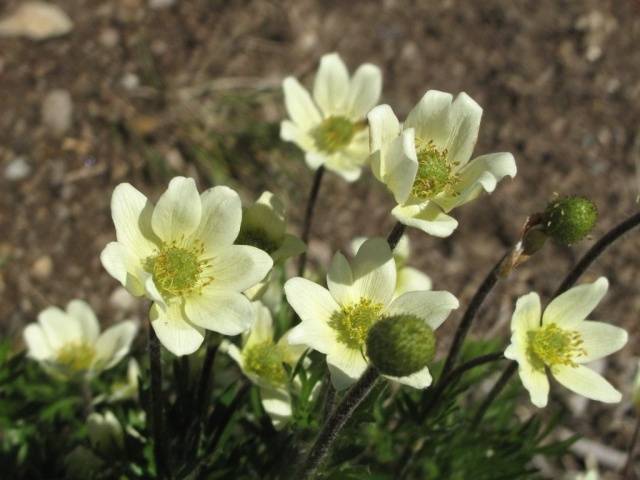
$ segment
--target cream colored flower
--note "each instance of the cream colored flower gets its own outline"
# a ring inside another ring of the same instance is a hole
[[[109,402],[113,402],[134,399],[138,398],[139,388],[139,379],[141,375],[141,371],[138,362],[133,358],[131,358],[128,363],[127,370],[127,377],[125,382],[119,382],[114,384],[111,389],[111,393],[108,397]]]
[[[408,235],[403,235],[393,251],[393,255],[396,267],[396,287],[393,298],[395,299],[404,293],[412,291],[419,291],[430,290],[432,287],[432,281],[427,275],[416,269],[407,265],[407,262],[410,255],[410,245]],[[351,242],[351,251],[355,254],[366,240],[366,237],[358,237]]]
[[[286,218],[284,204],[272,192],[265,191],[253,205],[243,209],[242,222],[236,244],[254,246],[269,253],[276,264],[298,255],[305,251],[306,246],[299,238],[286,232]],[[264,280],[244,293],[252,300],[258,300],[266,290],[271,275],[268,275]]]
[[[336,52],[322,57],[319,69],[315,78],[312,98],[306,89],[293,77],[287,77],[283,84],[286,109],[291,120],[284,120],[281,125],[281,139],[293,142],[304,151],[307,165],[314,170],[323,165],[350,181],[358,179],[369,154],[369,138],[366,126],[366,115],[376,104],[380,96],[382,81],[380,69],[372,64],[362,64],[351,79],[345,65]]]
[[[137,331],[137,324],[132,321],[124,321],[109,328],[101,334],[97,318],[89,305],[81,300],[72,300],[64,311],[56,307],[50,307],[42,311],[38,316],[38,322],[28,325],[24,331],[24,338],[28,348],[28,356],[42,363],[49,372],[62,376],[87,375],[91,376],[116,365],[128,352]]]
[[[327,361],[334,386],[338,389],[344,389],[359,378],[368,365],[365,349],[368,331],[379,319],[404,315],[415,316],[425,321],[433,331],[442,324],[452,309],[458,308],[458,300],[449,292],[427,291],[408,292],[393,300],[397,279],[395,262],[387,242],[380,238],[366,240],[358,251],[351,265],[341,253],[336,252],[327,275],[328,289],[301,277],[291,279],[284,285],[287,299],[302,321],[290,332],[289,341],[293,344],[302,344],[327,355]],[[392,380],[417,388],[426,388],[432,381],[427,367],[413,374]]]
[[[265,306],[259,302],[254,302],[255,322],[250,331],[245,334],[242,349],[229,342],[224,342],[222,347],[239,366],[245,375],[255,384],[259,387],[263,406],[277,429],[281,429],[292,415],[291,398],[288,388],[289,380],[284,364],[295,366],[306,348],[288,344],[287,333],[276,342],[274,340],[274,329],[271,314]]]
[[[572,288],[552,301],[541,315],[540,297],[534,292],[521,297],[517,301],[511,324],[512,336],[510,345],[505,352],[506,357],[519,363],[519,374],[524,386],[529,392],[533,404],[539,407],[547,406],[549,387],[547,371],[560,383],[572,391],[591,399],[609,403],[620,402],[621,394],[600,375],[583,365],[620,350],[627,342],[627,332],[615,326],[600,322],[585,320],[604,296],[608,288],[608,280],[602,276],[596,282]]]
[[[226,335],[235,335],[246,331],[251,325],[251,306],[249,300],[241,293],[262,281],[272,267],[273,261],[267,253],[254,247],[233,244],[240,230],[242,214],[240,200],[236,192],[224,186],[215,187],[199,194],[193,179],[177,177],[170,182],[167,190],[160,198],[155,206],[141,193],[129,184],[121,184],[114,190],[111,206],[117,241],[108,244],[101,254],[101,261],[106,270],[134,295],[146,295],[154,301],[151,311],[152,326],[163,345],[175,355],[191,354],[203,343],[205,328]]]
[[[368,115],[370,129],[371,163],[374,175],[390,189],[398,205],[392,211],[393,216],[403,224],[417,228],[437,237],[447,237],[457,228],[458,222],[448,214],[451,210],[474,199],[483,191],[492,192],[503,176],[516,176],[516,163],[511,153],[499,153],[484,155],[469,161],[477,138],[483,109],[466,94],[462,92],[454,101],[451,94],[429,90],[410,113],[402,126],[388,104],[377,106]]]

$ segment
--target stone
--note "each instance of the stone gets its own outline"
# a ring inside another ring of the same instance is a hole
[[[0,20],[0,36],[11,37],[23,37],[35,40],[44,40],[50,38],[62,36],[70,32],[73,27],[73,23],[67,14],[58,6],[48,3],[36,1],[22,3],[11,15]]]
[[[43,124],[48,128],[50,132],[57,136],[62,136],[71,128],[73,112],[73,105],[70,93],[66,90],[58,89],[52,91],[47,94],[43,102],[41,110],[41,119]]]
[[[5,171],[5,178],[10,181],[18,181],[23,180],[28,177],[31,172],[31,166],[27,162],[24,157],[17,157],[6,166]]]
[[[51,274],[53,270],[53,262],[51,258],[47,255],[43,255],[37,259],[32,265],[31,270],[32,275],[37,278],[42,280],[48,278]]]

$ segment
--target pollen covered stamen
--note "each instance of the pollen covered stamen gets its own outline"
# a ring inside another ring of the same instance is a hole
[[[582,338],[579,332],[560,328],[554,322],[536,330],[528,333],[529,347],[528,352],[535,368],[544,368],[544,364],[549,367],[560,365],[575,367],[578,365],[575,360],[577,357],[586,355]]]
[[[96,353],[93,346],[83,342],[75,342],[63,345],[57,352],[56,357],[56,362],[72,371],[77,372],[88,370],[94,359]]]
[[[183,296],[195,293],[210,282],[212,278],[202,275],[209,262],[201,259],[204,252],[204,245],[200,242],[195,242],[189,247],[182,246],[183,242],[173,241],[162,245],[156,254],[149,257],[144,261],[144,267],[152,276],[156,286],[163,297],[168,298]]]
[[[450,194],[455,194],[455,186],[458,180],[458,176],[454,171],[457,164],[449,159],[447,149],[439,150],[431,140],[427,141],[416,139],[416,147],[418,163],[418,168],[412,189],[412,195],[418,199],[423,200],[428,200],[443,192]]]
[[[281,347],[271,341],[265,341],[249,346],[243,353],[243,364],[244,368],[248,373],[252,373],[263,379],[267,380],[274,385],[279,386],[284,385],[287,380],[287,373],[283,366],[284,354]]]
[[[366,342],[367,335],[371,326],[379,320],[383,305],[375,302],[367,298],[362,298],[356,303],[346,305],[333,313],[328,324],[338,333],[338,341],[352,349],[361,350]]]
[[[309,132],[314,141],[317,149],[322,152],[329,153],[333,153],[347,146],[351,141],[356,133],[362,126],[353,122],[347,118],[342,116],[332,116],[327,118],[319,125]]]

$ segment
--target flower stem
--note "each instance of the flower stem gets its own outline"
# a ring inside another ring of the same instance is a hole
[[[301,239],[307,246],[307,248],[300,256],[298,266],[298,276],[304,276],[307,260],[308,243],[314,211],[322,180],[325,170],[324,166],[320,166],[316,171],[314,176],[312,185],[307,203]]]
[[[392,251],[394,250],[405,231],[406,227],[403,223],[397,222],[388,236],[387,239],[388,244]]]
[[[371,391],[379,378],[379,374],[375,368],[369,367],[360,378],[349,390],[325,423],[317,437],[303,464],[293,478],[304,480],[312,477],[328,453],[341,430],[358,407]]]
[[[91,389],[90,380],[85,376],[81,381],[81,385],[80,385],[83,402],[84,412],[85,417],[87,417],[94,411],[93,404],[93,398]]]
[[[156,463],[158,478],[163,479],[171,478],[169,463],[167,446],[165,442],[164,421],[164,412],[162,384],[162,372],[160,344],[153,327],[149,326],[148,341],[148,351],[150,364],[151,392],[152,423],[154,442],[154,455]]]
[[[631,441],[628,447],[627,454],[627,458],[625,466],[623,472],[623,478],[627,480],[631,480],[635,477],[633,469],[634,467],[634,457],[635,449],[639,439],[640,435],[640,412],[637,412],[635,426]]]
[[[640,225],[640,213],[636,213],[619,224],[610,230],[595,243],[570,271],[556,290],[552,298],[555,298],[566,291],[574,285],[580,277],[601,254],[610,246],[630,230]],[[489,407],[507,383],[510,378],[517,370],[517,362],[512,362],[505,370],[485,399],[479,408],[472,422],[472,428],[476,428]]]

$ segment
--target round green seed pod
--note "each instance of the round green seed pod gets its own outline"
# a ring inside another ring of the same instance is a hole
[[[436,342],[433,330],[426,324],[424,320],[412,315],[397,315],[384,318],[373,325],[369,330],[366,343],[368,357],[373,364],[382,374],[397,377],[410,375],[424,368],[433,358],[435,354]]]
[[[571,245],[585,238],[591,231],[595,225],[598,217],[598,211],[596,206],[592,201],[585,197],[577,196],[567,196],[553,201],[548,205],[543,214],[542,225],[545,233],[559,243],[566,245]]]

